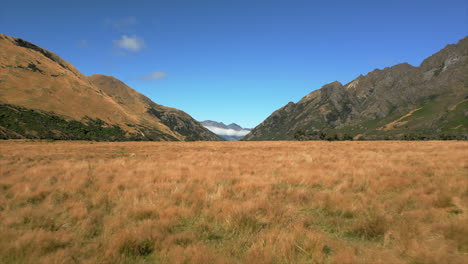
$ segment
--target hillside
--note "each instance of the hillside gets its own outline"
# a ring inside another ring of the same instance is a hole
[[[468,139],[468,36],[456,44],[449,45],[437,53],[424,60],[418,68],[405,63],[379,70],[375,70],[344,85],[336,81],[312,92],[296,103],[291,102],[276,111],[244,138],[244,140],[278,140],[355,139]]]
[[[177,109],[163,106],[155,103],[145,96],[131,88],[119,80],[111,76],[101,75],[97,74],[88,77],[92,84],[99,88],[112,98],[125,109],[125,111],[139,115],[140,123],[149,128],[153,123],[161,126],[161,124],[177,135],[178,137],[182,137],[185,141],[204,140],[220,140],[220,138],[208,130],[186,113]]]
[[[220,140],[217,136],[210,132],[182,111],[158,105],[114,78],[109,77],[86,77],[72,65],[62,59],[56,54],[21,39],[0,34],[0,138],[37,138],[70,139],[123,140]],[[115,81],[117,86],[101,85],[102,81],[96,81],[109,78]],[[110,129],[115,129],[113,133],[101,133]]]

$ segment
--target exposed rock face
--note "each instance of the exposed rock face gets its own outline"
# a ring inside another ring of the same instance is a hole
[[[113,77],[107,76],[98,76],[86,77],[70,64],[51,52],[19,38],[15,38],[0,34],[0,103],[1,107],[0,132],[0,138],[20,138],[25,137],[36,138],[79,139],[95,139],[106,140],[106,135],[110,135],[110,140],[220,140],[217,136],[206,129],[187,114],[179,110],[158,105]],[[160,118],[151,113],[152,109],[160,113]],[[41,123],[34,122],[35,117],[41,119]],[[69,121],[79,121],[83,126]],[[73,135],[78,130],[80,135]]]
[[[405,63],[380,70],[375,70],[344,85],[338,82],[328,84],[306,96],[296,103],[291,102],[275,112],[243,139],[246,140],[281,140],[304,139],[323,139],[331,136],[376,139],[398,139],[407,137],[426,138],[436,138],[443,136],[462,138],[468,138],[468,37],[461,40],[458,44],[450,45],[423,61],[418,68]]]

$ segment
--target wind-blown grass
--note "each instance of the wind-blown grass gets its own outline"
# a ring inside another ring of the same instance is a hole
[[[255,142],[131,143],[52,142],[2,141],[0,145],[0,263],[304,263],[468,263],[468,233],[467,219],[468,189],[468,142]]]

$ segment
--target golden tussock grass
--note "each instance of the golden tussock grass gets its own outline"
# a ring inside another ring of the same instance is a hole
[[[232,142],[154,143],[33,142],[20,141],[1,141],[0,147],[0,263],[322,263],[468,263],[468,142]]]

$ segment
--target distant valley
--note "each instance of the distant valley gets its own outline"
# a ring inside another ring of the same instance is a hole
[[[251,129],[246,128],[242,128],[242,127],[234,123],[227,125],[221,122],[211,121],[212,120],[208,120],[200,122],[202,125],[209,130],[224,139],[228,141],[236,141],[240,140],[248,134],[251,130]]]

